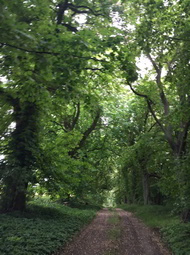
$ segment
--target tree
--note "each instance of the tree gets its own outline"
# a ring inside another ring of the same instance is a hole
[[[187,52],[189,41],[187,37],[187,31],[189,31],[189,26],[188,22],[189,14],[187,1],[182,2],[168,1],[137,1],[129,2],[131,12],[128,13],[128,16],[133,15],[131,20],[134,27],[130,38],[136,42],[137,56],[142,53],[151,64],[153,72],[149,76],[149,86],[155,86],[155,93],[160,97],[160,103],[154,99],[150,93],[143,93],[142,87],[136,85],[136,89],[128,82],[133,92],[146,100],[149,110],[156,123],[162,131],[175,159],[178,168],[176,178],[178,178],[179,192],[183,201],[184,197],[181,190],[181,181],[186,183],[183,178],[180,164],[187,153],[187,149],[188,133],[190,125],[190,117],[188,112],[189,106],[189,91],[188,87],[189,75],[187,70],[189,69],[189,55]],[[155,81],[153,85],[153,80]]]
[[[5,156],[1,166],[3,173],[1,177],[3,184],[4,210],[24,210],[26,203],[26,196],[28,183],[34,181],[36,174],[42,166],[42,157],[46,158],[42,150],[39,139],[44,125],[42,114],[50,115],[55,113],[50,113],[56,101],[61,97],[66,101],[72,100],[78,92],[83,90],[82,80],[89,72],[94,73],[107,69],[110,64],[108,60],[109,56],[103,56],[107,47],[107,40],[111,29],[107,21],[111,9],[109,1],[97,1],[96,3],[89,1],[82,1],[79,5],[78,1],[54,1],[44,0],[39,3],[33,0],[29,1],[22,1],[18,0],[10,3],[4,0],[2,4],[1,27],[4,35],[1,41],[1,75],[7,78],[7,82],[1,83],[0,96],[4,103],[4,113],[3,118],[9,119],[5,116],[9,115],[11,120],[16,123],[15,130],[8,135],[6,147],[2,152]],[[84,141],[85,136],[92,130],[88,130],[81,139],[78,144],[71,145],[73,155],[74,146],[79,148]],[[85,22],[79,24],[78,20],[81,14]],[[99,116],[98,112],[94,122],[94,126]],[[7,127],[10,122],[9,120],[4,130],[4,135]]]

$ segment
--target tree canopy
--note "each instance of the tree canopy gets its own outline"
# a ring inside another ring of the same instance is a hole
[[[190,171],[188,167],[189,157],[190,98],[189,93],[189,33],[190,29],[189,16],[189,1],[159,0],[111,1],[45,0],[41,1],[31,0],[2,1],[0,20],[1,35],[0,44],[0,102],[1,124],[0,128],[1,142],[0,178],[1,186],[0,194],[4,211],[25,210],[27,198],[35,194],[45,194],[63,201],[75,199],[81,201],[103,203],[109,191],[114,192],[116,202],[163,204],[170,200],[176,205],[184,220],[188,220],[190,207],[189,184]],[[142,67],[142,61],[148,65],[147,70]],[[137,64],[141,59],[141,65]]]

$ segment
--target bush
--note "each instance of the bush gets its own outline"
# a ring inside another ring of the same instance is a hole
[[[161,233],[162,233],[164,239],[172,249],[173,253],[177,255],[189,255],[190,253],[190,223],[187,224],[183,223],[177,223],[179,224],[174,224],[172,225],[161,229]]]

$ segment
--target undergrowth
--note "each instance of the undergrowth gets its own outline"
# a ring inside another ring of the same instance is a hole
[[[71,239],[75,232],[79,230],[93,218],[96,213],[96,209],[82,209],[72,208],[45,200],[35,200],[37,201],[30,202],[26,212],[22,213],[17,212],[6,214],[0,214],[0,255],[47,255],[51,254]]]
[[[146,206],[134,205],[121,205],[119,207],[125,210],[135,213],[136,216],[141,219],[144,223],[150,227],[154,228],[159,229],[164,241],[166,242],[171,249],[173,253],[171,254],[176,255],[190,255],[190,223],[183,223],[181,222],[179,217],[176,216],[171,213],[172,209],[170,207],[164,206],[150,205]]]

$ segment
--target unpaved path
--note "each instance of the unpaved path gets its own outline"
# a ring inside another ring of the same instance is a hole
[[[77,236],[74,239],[62,252],[56,253],[56,255],[172,255],[164,246],[160,241],[158,235],[151,230],[147,227],[130,213],[117,208],[114,212],[105,209],[98,212],[97,216],[89,226],[88,226]]]

